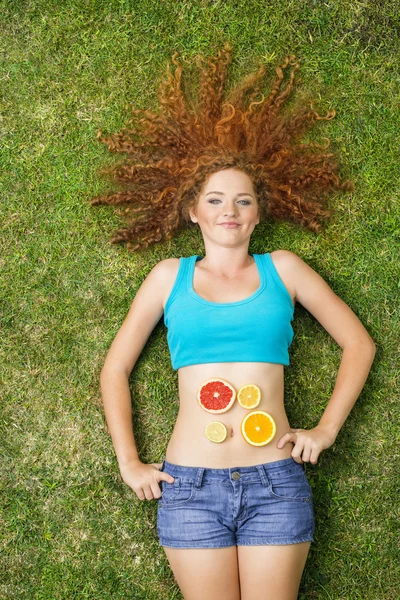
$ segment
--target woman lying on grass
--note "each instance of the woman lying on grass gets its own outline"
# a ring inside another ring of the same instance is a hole
[[[340,183],[332,154],[318,144],[302,143],[303,136],[316,121],[333,118],[333,112],[321,118],[315,110],[294,104],[289,110],[284,106],[293,88],[298,63],[290,56],[276,69],[277,77],[267,98],[259,91],[267,69],[263,66],[224,97],[226,70],[231,54],[228,46],[202,68],[197,106],[191,106],[181,84],[182,67],[174,56],[175,69],[160,90],[160,113],[134,110],[130,127],[111,137],[98,136],[113,151],[129,153],[127,160],[109,171],[125,189],[92,202],[121,205],[128,222],[114,237],[114,242],[126,242],[133,252],[170,237],[191,221],[200,228],[205,248],[204,255],[164,259],[153,268],[141,286],[107,356],[100,378],[106,417],[123,479],[141,500],[158,500],[157,527],[160,541],[185,599],[295,600],[313,535],[314,523],[311,493],[303,463],[316,464],[320,453],[331,446],[362,389],[375,354],[374,342],[353,312],[301,258],[282,248],[266,254],[249,254],[249,241],[256,226],[263,218],[288,219],[317,232],[328,213],[323,204],[327,194],[334,189],[349,189],[349,183]],[[129,377],[150,334],[164,313],[173,368],[178,370],[180,409],[163,463],[144,464],[139,458],[132,429]],[[295,302],[301,303],[321,324],[344,351],[333,392],[317,426],[309,430],[291,428],[284,407],[284,366],[288,366]]]

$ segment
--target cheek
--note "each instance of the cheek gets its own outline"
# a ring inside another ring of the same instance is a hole
[[[256,206],[251,212],[251,220],[255,220],[256,221],[260,219],[260,212],[258,208]]]

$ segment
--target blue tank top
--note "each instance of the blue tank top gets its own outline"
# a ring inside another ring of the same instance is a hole
[[[168,330],[167,339],[171,355],[172,367],[176,370],[187,365],[224,362],[265,362],[289,365],[289,356],[288,349],[293,338],[292,322],[294,311],[292,300],[277,271],[269,254],[253,254],[260,278],[259,288],[251,295],[243,300],[227,303],[211,302],[198,295],[193,288],[194,264],[203,257],[195,255],[181,258],[176,279],[164,309],[164,322]]]

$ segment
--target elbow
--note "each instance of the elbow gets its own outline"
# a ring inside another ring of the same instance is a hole
[[[373,356],[375,356],[376,352],[376,345],[374,341],[371,336],[367,333],[366,335],[366,339],[365,344],[366,346]]]
[[[367,337],[362,343],[362,352],[367,356],[370,361],[371,365],[376,355],[376,345],[372,338],[367,333]]]
[[[357,339],[350,340],[348,343],[342,346],[343,350],[348,350],[360,356],[364,356],[369,359],[372,364],[376,353],[376,346],[373,340],[366,331],[366,334],[361,336]]]
[[[100,379],[99,377],[100,383],[102,386],[108,378],[109,374],[108,368],[107,370],[105,366],[104,365],[100,373]]]
[[[372,339],[373,338],[369,338],[370,342],[370,348],[372,359],[373,360],[376,354],[376,349],[377,351],[376,345]]]
[[[108,380],[109,382],[110,375],[109,371],[104,366],[101,371],[99,380],[101,389],[103,390],[107,384]]]
[[[109,365],[106,362],[101,371],[100,376],[100,383],[101,387],[103,387],[112,380],[115,381],[116,378],[120,378],[121,376],[128,381],[130,373],[122,366]]]

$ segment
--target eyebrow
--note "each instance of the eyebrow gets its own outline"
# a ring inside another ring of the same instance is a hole
[[[215,191],[211,191],[206,194],[205,197],[211,194],[215,194],[224,195],[224,193],[223,192]],[[236,197],[245,196],[249,196],[253,198],[254,198],[252,194],[250,193],[240,193],[236,195],[238,196]]]

